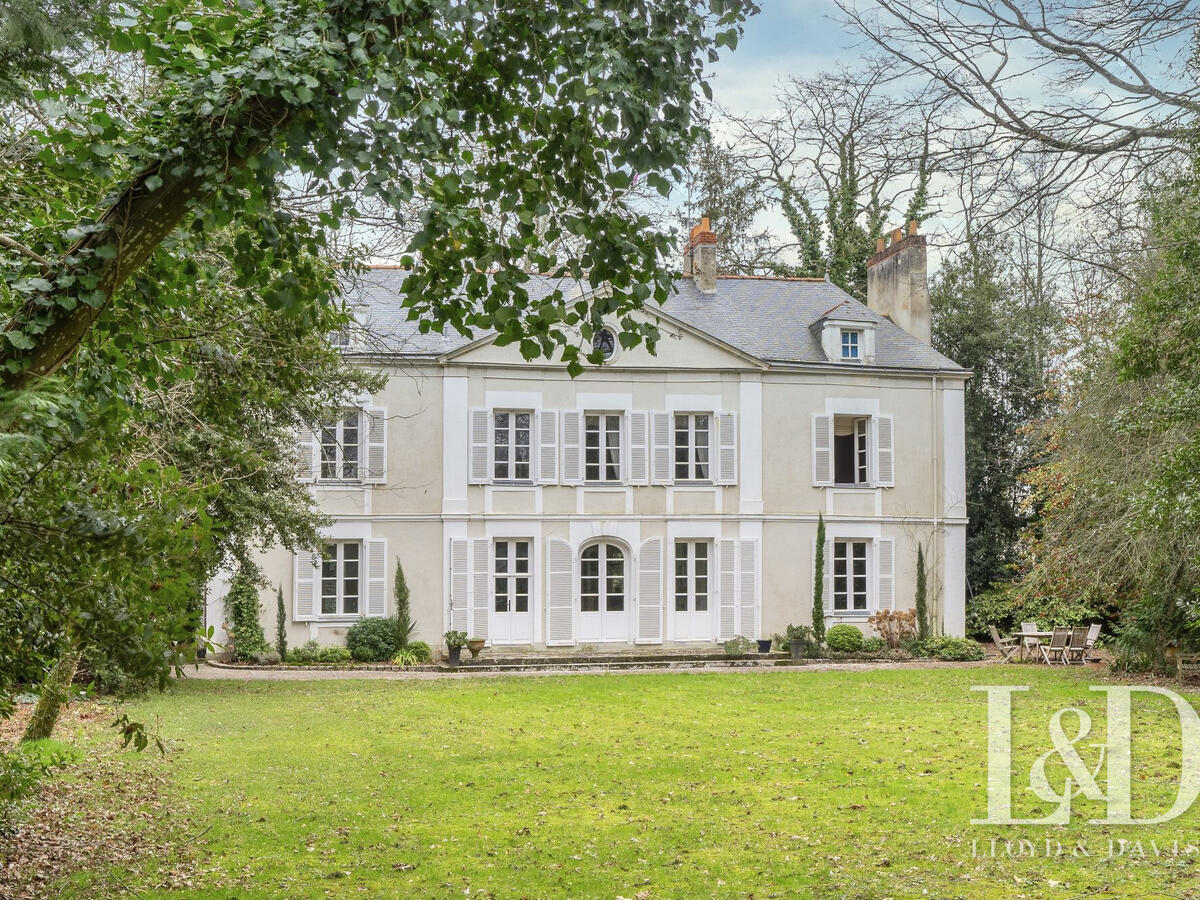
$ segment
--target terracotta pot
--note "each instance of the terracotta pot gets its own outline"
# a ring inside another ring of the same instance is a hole
[[[473,639],[468,641],[467,646],[471,654],[471,658],[477,658],[479,654],[485,646],[486,641],[482,639]]]

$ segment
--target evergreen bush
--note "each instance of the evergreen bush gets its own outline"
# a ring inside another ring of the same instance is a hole
[[[374,617],[362,619],[356,623],[348,630],[346,646],[354,659],[363,662],[382,662],[391,660],[397,651],[397,634],[396,619],[389,617]]]
[[[921,642],[930,636],[927,608],[927,588],[926,567],[922,544],[918,542],[915,600],[915,607],[917,639]]]
[[[288,655],[286,624],[286,612],[281,585],[277,589],[276,632],[276,651],[281,659],[286,660]]]
[[[256,581],[253,573],[243,566],[234,577],[225,600],[225,612],[234,660],[249,660],[256,654],[264,653],[272,649],[266,640],[260,620],[261,608]]]
[[[816,541],[816,549],[814,573],[812,613],[812,627],[817,648],[826,643],[825,615],[823,591],[824,573],[824,566],[825,526],[822,514],[819,514]]]
[[[400,560],[397,558],[394,580],[395,618],[395,641],[397,650],[409,645],[411,638],[416,626],[415,620],[412,615],[410,603],[410,593]]]
[[[864,645],[864,635],[857,627],[847,624],[841,624],[831,627],[826,634],[826,644],[831,651],[840,652],[857,652],[862,650]]]

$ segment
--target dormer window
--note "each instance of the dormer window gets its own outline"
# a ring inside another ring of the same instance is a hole
[[[859,361],[861,358],[860,344],[861,332],[857,330],[841,329],[841,359],[847,361]]]
[[[614,334],[610,329],[605,327],[598,330],[594,333],[593,340],[593,350],[599,353],[605,361],[612,358],[616,349],[616,340]]]

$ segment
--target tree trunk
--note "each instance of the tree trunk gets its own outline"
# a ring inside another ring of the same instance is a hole
[[[68,697],[80,661],[81,651],[71,646],[60,657],[44,682],[32,717],[22,737],[22,742],[44,739],[50,737],[59,716],[61,709]]]

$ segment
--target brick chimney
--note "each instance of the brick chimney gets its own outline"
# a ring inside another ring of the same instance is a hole
[[[908,223],[906,234],[902,229],[894,230],[886,247],[883,237],[877,240],[876,253],[867,260],[867,304],[870,309],[889,318],[908,333],[926,343],[931,343],[931,311],[927,275],[926,237],[917,233],[918,223],[914,220]]]
[[[698,225],[691,227],[689,241],[684,253],[683,274],[694,278],[697,288],[704,293],[715,293],[717,269],[716,262],[717,236],[711,229],[709,217],[703,217]]]

